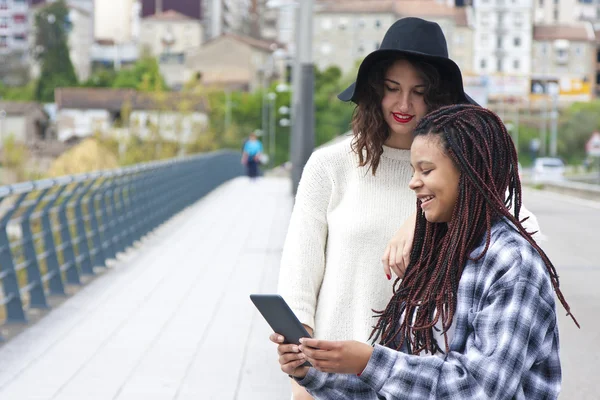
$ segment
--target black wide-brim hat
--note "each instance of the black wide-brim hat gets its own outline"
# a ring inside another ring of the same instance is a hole
[[[396,21],[387,31],[379,48],[365,57],[359,68],[356,81],[337,96],[340,100],[357,102],[356,93],[356,87],[362,87],[366,82],[371,67],[381,60],[396,56],[403,55],[410,60],[422,60],[437,68],[441,78],[454,93],[458,93],[460,102],[478,104],[464,92],[462,74],[457,64],[448,57],[447,43],[441,27],[436,23],[413,17],[407,17]]]

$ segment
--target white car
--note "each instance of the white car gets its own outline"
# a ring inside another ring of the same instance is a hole
[[[535,160],[532,173],[532,179],[534,183],[545,183],[563,181],[564,179],[565,166],[562,160],[558,158],[548,157],[542,157]]]

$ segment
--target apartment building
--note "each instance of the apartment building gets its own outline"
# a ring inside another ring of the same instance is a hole
[[[209,40],[220,36],[225,33],[250,34],[251,20],[249,16],[249,11],[251,7],[251,0],[202,0],[202,17],[204,28],[205,40]]]
[[[474,70],[477,75],[485,76],[487,81],[489,101],[527,101],[531,71],[531,61],[533,26],[533,7],[532,0],[475,0],[473,5],[475,26],[473,54]]]
[[[534,6],[534,24],[559,24],[564,25],[572,24],[579,21],[597,21],[600,17],[600,2],[593,0],[533,0]]]
[[[28,15],[29,5],[27,0],[0,0],[0,55],[6,55],[10,53],[25,53],[28,48]]]
[[[335,64],[346,74],[354,71],[358,62],[371,52],[379,48],[380,42],[388,28],[397,20],[403,17],[419,17],[436,22],[440,25],[446,36],[450,55],[463,71],[472,71],[472,52],[466,48],[472,41],[472,33],[469,16],[464,8],[456,8],[444,1],[426,0],[402,0],[398,1],[365,1],[325,2],[316,7],[313,25],[313,58],[316,65],[322,69]]]
[[[138,0],[95,0],[94,7],[95,8],[94,37],[99,40],[108,41],[118,44],[128,43],[138,40],[141,20],[140,13],[141,9]]]
[[[581,22],[577,24],[565,25],[534,25],[533,36],[532,69],[531,82],[531,102],[535,103],[545,98],[550,92],[549,88],[552,84],[557,91],[559,103],[570,103],[576,101],[590,101],[594,94],[594,83],[596,79],[596,39],[592,24],[588,22]]]

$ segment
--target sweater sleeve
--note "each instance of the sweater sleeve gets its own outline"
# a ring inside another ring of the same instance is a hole
[[[540,227],[536,216],[528,209],[522,203],[520,212],[519,219],[524,222],[522,224],[526,231],[530,233],[534,233],[532,238],[538,243],[545,238],[540,231]],[[515,208],[513,203],[513,205],[510,212],[514,215],[515,213]]]
[[[528,233],[534,233],[533,238],[539,243],[544,237],[540,230],[540,227],[536,216],[529,210],[522,204],[520,215],[521,220],[527,219],[523,222],[523,226]]]
[[[332,187],[331,180],[326,170],[327,164],[320,153],[316,151],[309,159],[303,171],[298,188],[294,206],[282,254],[278,291],[286,301],[302,323],[314,329],[314,321],[317,299],[325,271],[325,250],[328,230],[327,223],[327,211],[331,195]]]

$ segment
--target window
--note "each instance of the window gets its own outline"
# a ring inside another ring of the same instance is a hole
[[[539,0],[539,6],[542,7],[543,7],[544,4],[544,0]]]
[[[483,58],[480,62],[481,69],[485,69],[487,65],[485,58],[484,60]]]
[[[502,61],[503,60],[499,59],[497,61],[497,72],[502,72],[503,70],[502,65]]]
[[[375,28],[377,29],[381,28],[381,22],[380,20],[376,20],[375,23]]]
[[[13,20],[14,22],[19,24],[21,23],[25,23],[26,21],[27,20],[25,15],[21,14],[14,14],[13,16]]]
[[[517,27],[521,27],[523,24],[523,18],[521,13],[514,13],[513,16],[514,26]]]
[[[501,37],[497,37],[497,48],[500,49],[502,48],[502,39]]]
[[[6,17],[0,17],[0,28],[6,28],[8,25],[8,18]]]
[[[375,42],[375,50],[379,49],[380,47],[380,42]]]
[[[559,18],[559,11],[558,9],[554,9],[554,21],[557,22],[558,22]]]
[[[346,29],[348,25],[348,20],[345,18],[341,18],[338,26],[339,30],[343,30],[342,31]]]
[[[581,45],[577,45],[575,48],[575,53],[577,56],[581,56],[583,52],[582,46]]]
[[[0,9],[7,9],[8,7],[7,0],[0,0]]]
[[[516,47],[520,47],[521,43],[521,39],[519,37],[515,37],[514,40],[514,46]]]
[[[3,35],[0,35],[0,47],[6,47],[8,43],[7,42],[8,40],[7,36]]]
[[[514,60],[513,63],[513,67],[515,71],[518,71],[520,67],[520,63],[519,60]]]

